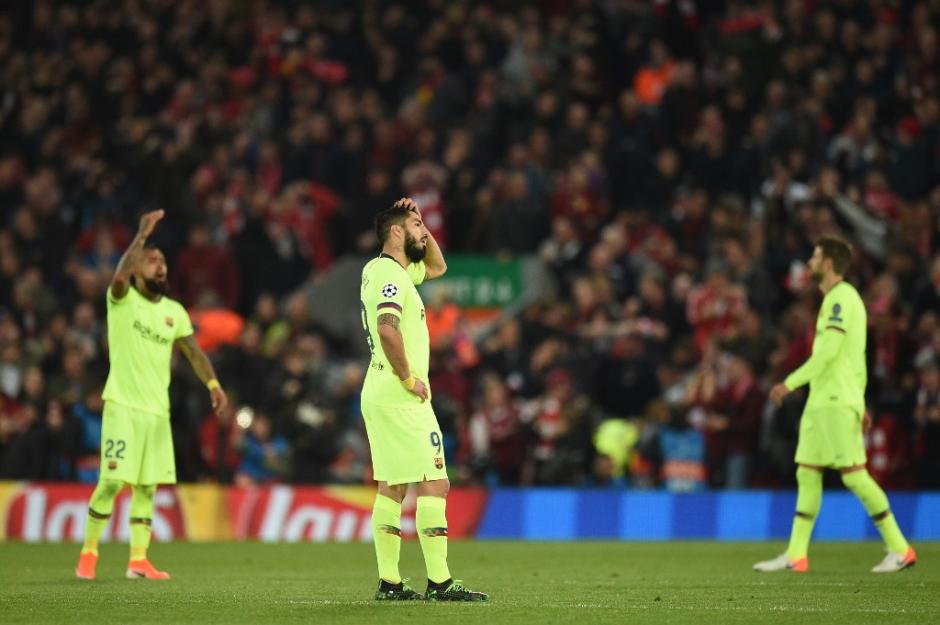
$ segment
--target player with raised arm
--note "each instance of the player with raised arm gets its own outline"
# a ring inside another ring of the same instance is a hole
[[[146,242],[165,211],[146,212],[141,218],[138,232],[120,261],[107,293],[107,321],[110,369],[103,395],[105,405],[103,414],[100,477],[89,503],[85,540],[75,575],[82,579],[95,579],[99,540],[111,516],[115,497],[126,483],[132,488],[130,519],[130,556],[126,574],[128,578],[169,579],[169,574],[156,569],[147,558],[157,484],[175,484],[176,474],[169,410],[170,361],[174,344],[178,346],[208,390],[213,408],[218,414],[225,411],[227,399],[208,359],[195,342],[191,320],[182,305],[166,296],[167,268],[163,252]]]
[[[361,283],[361,314],[371,357],[362,392],[361,404],[372,456],[374,478],[379,484],[373,511],[372,526],[380,580],[375,596],[377,600],[487,601],[488,595],[470,590],[451,577],[447,562],[447,524],[445,506],[449,487],[440,428],[432,408],[428,378],[430,349],[425,309],[416,285],[444,274],[447,268],[440,248],[423,223],[420,211],[414,200],[403,198],[376,216],[376,233],[383,252],[364,266]],[[426,564],[428,584],[425,596],[410,588],[398,573],[401,538],[401,503],[411,483],[417,484],[416,528]]]
[[[916,561],[916,554],[899,529],[884,492],[867,472],[863,433],[865,411],[867,318],[864,303],[856,289],[843,279],[851,262],[852,253],[849,245],[837,238],[825,237],[818,241],[807,265],[824,296],[816,324],[816,332],[811,357],[782,382],[772,388],[770,397],[778,406],[787,394],[806,384],[810,385],[809,395],[801,419],[796,453],[798,494],[788,551],[776,558],[754,564],[754,570],[765,572],[783,571],[806,572],[809,567],[807,553],[814,523],[821,506],[824,469],[838,469],[845,485],[861,502],[873,520],[887,547],[887,556],[871,570],[876,573],[896,572],[912,566]]]

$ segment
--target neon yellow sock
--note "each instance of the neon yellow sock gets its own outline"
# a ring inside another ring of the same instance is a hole
[[[154,499],[156,491],[156,485],[147,485],[143,486],[132,486],[130,521],[130,561],[146,559],[151,537],[151,525],[154,507]]]
[[[444,498],[429,496],[421,496],[417,498],[416,521],[416,526],[426,565],[428,579],[435,583],[441,583],[451,578],[447,563],[447,548],[448,544],[447,523],[445,511],[447,502]]]
[[[793,522],[787,555],[792,560],[798,560],[806,557],[815,521],[821,507],[822,493],[822,472],[800,466],[796,472],[798,487],[798,493],[796,511]]]
[[[97,556],[100,538],[110,519],[110,515],[102,518],[94,516],[96,513],[90,510],[86,522],[86,530],[84,542],[81,553],[92,553]]]
[[[399,566],[401,539],[400,519],[401,515],[401,504],[392,499],[378,493],[373,506],[372,521],[372,530],[378,566],[379,578],[394,584],[401,582]]]
[[[886,494],[865,469],[843,474],[842,479],[846,487],[856,495],[872,518],[888,549],[893,552],[903,554],[907,552],[909,545],[897,524],[895,517],[891,512]]]
[[[100,539],[110,519],[113,509],[114,500],[124,484],[119,481],[113,480],[101,480],[96,486],[89,501],[89,510],[86,522],[85,537],[81,553],[93,553],[97,556]]]

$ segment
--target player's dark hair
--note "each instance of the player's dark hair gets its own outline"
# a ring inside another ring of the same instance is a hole
[[[392,225],[397,225],[402,226],[406,220],[412,213],[409,209],[393,205],[380,211],[375,218],[375,232],[380,245],[384,245],[389,235],[390,229]]]
[[[151,240],[147,240],[143,246],[143,250],[154,250],[159,251],[163,253],[162,248],[155,242]]]
[[[847,273],[851,264],[853,255],[851,246],[846,242],[836,237],[827,236],[819,239],[815,245],[821,250],[823,257],[831,260],[836,274],[843,276]]]

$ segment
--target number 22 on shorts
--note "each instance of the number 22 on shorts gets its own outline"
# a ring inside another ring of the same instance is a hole
[[[125,441],[120,439],[116,440],[112,439],[107,439],[105,442],[105,452],[104,457],[109,459],[113,458],[124,459],[124,453],[126,446]]]

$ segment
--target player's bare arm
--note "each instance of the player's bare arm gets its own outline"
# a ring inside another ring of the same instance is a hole
[[[443,276],[446,272],[447,268],[442,251],[433,236],[429,232],[426,245],[427,252],[424,260],[426,268],[425,280],[432,280]]]
[[[424,401],[428,398],[428,391],[425,382],[412,376],[405,352],[403,340],[399,327],[400,321],[398,317],[391,314],[385,313],[379,315],[377,319],[377,328],[384,352],[395,373],[402,382],[406,389]]]
[[[131,276],[142,261],[144,246],[147,239],[152,233],[156,225],[163,217],[165,213],[162,209],[146,213],[141,217],[138,232],[121,258],[110,285],[112,298],[121,299],[126,295],[129,289]]]
[[[208,358],[195,341],[194,334],[175,340],[181,352],[188,360],[199,378],[207,387],[210,393],[212,406],[216,413],[220,415],[224,414],[228,402],[226,394],[219,383],[211,363]]]
[[[427,231],[426,246],[426,254],[424,259],[426,270],[425,281],[441,277],[446,273],[447,268],[442,251],[433,236]],[[394,206],[399,207],[403,207],[413,212],[423,221],[423,217],[417,204],[412,198],[402,198],[396,202]]]

